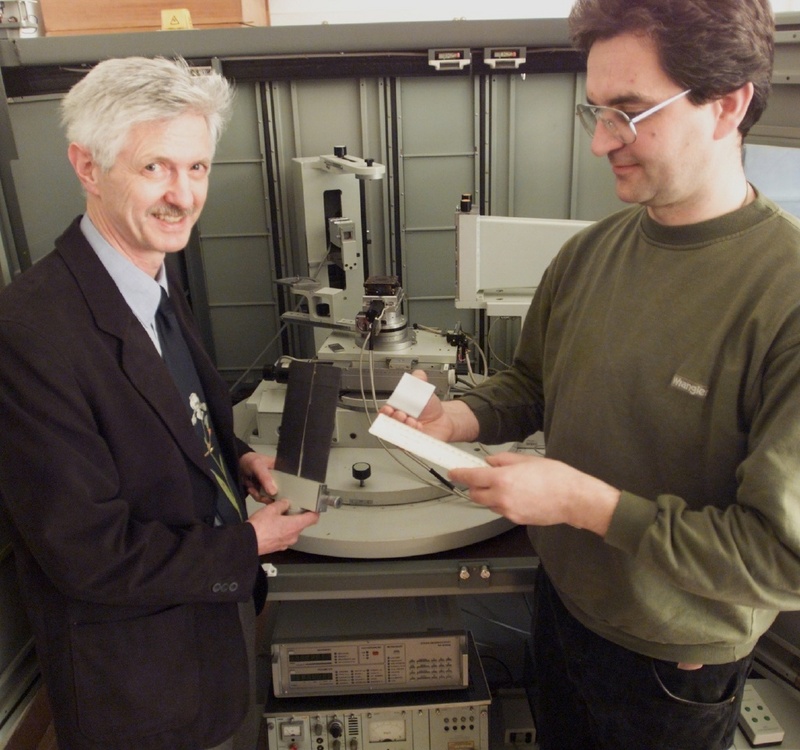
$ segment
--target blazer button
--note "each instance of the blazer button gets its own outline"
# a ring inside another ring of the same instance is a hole
[[[219,583],[215,583],[212,588],[212,592],[214,593],[218,593],[222,590],[222,585]]]
[[[232,582],[229,587],[230,592],[234,592],[238,590],[238,583],[234,582]]]

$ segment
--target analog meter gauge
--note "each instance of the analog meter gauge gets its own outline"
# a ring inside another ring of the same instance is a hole
[[[393,717],[387,716],[374,718],[370,719],[368,727],[368,739],[370,743],[406,741],[406,720],[401,716],[396,715]]]

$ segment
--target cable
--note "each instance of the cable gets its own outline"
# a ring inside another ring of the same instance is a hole
[[[473,345],[479,355],[484,367],[483,377],[488,377],[489,371],[488,361],[485,354],[474,338],[465,334],[467,341]],[[479,384],[475,377],[469,357],[466,357],[465,359],[468,372],[470,385],[475,386]]]
[[[467,336],[468,340],[472,343],[480,357],[481,361],[483,362],[484,368],[483,376],[488,378],[489,374],[489,363],[486,355],[483,350],[479,345],[476,339],[471,336]]]
[[[530,631],[519,628],[487,616],[482,615],[462,607],[461,611],[467,614],[489,623],[516,633],[530,637],[531,635]]]
[[[372,322],[360,348],[359,357],[359,384],[361,398],[365,414],[371,426],[373,419],[370,413],[370,400],[376,416],[380,409],[377,398],[377,390],[375,382],[374,349],[372,345],[374,338],[374,330],[383,318],[386,310],[385,306]],[[411,467],[403,463],[385,442],[379,439],[379,443],[389,456],[403,468],[411,473],[424,484],[438,489],[442,485],[451,493],[472,503],[468,494],[456,487],[431,466],[411,453],[402,449],[398,449],[409,459],[437,479],[435,483],[426,476],[422,476]],[[281,335],[287,326],[284,322],[276,334],[253,362],[230,388],[230,392],[234,391],[253,369],[267,351]],[[365,368],[370,376],[370,399],[367,395],[364,379]],[[441,330],[425,326],[416,327],[444,336]],[[283,354],[277,361],[285,360],[292,361],[306,361]],[[476,346],[486,369],[488,365],[484,353]],[[329,245],[329,252],[316,270],[318,275],[331,251]],[[368,368],[364,367],[365,352],[368,352]],[[302,298],[296,306],[295,311],[302,305]],[[466,337],[471,343],[475,344],[474,338]],[[468,367],[471,372],[471,364],[467,356]],[[483,451],[488,453],[482,445]]]
[[[459,330],[457,335],[475,349],[483,366],[483,377],[488,377],[489,373],[489,364],[486,355],[474,337]],[[426,331],[444,337],[448,337],[451,335],[440,328],[436,328],[419,324],[415,324],[415,329]],[[474,386],[478,384],[475,377],[469,356],[465,356],[465,361],[471,385]]]
[[[266,353],[280,338],[287,327],[287,323],[283,322],[275,335],[262,350],[255,359],[229,389],[229,393],[234,393],[236,389],[250,373]],[[320,274],[332,252],[333,246],[329,242],[326,254],[320,262],[314,275],[310,277],[313,281],[317,281]],[[294,312],[298,311],[303,303],[303,298],[301,297],[294,308]]]
[[[380,409],[377,399],[377,392],[374,376],[374,349],[370,346],[373,334],[374,325],[383,317],[384,309],[376,318],[365,338],[360,350],[359,359],[359,383],[363,407],[368,421],[371,425],[373,420],[370,414],[369,407],[370,400],[367,396],[364,379],[364,352],[369,350],[368,367],[370,379],[372,405],[376,415]],[[437,478],[438,482],[434,483],[427,476],[422,476],[411,467],[403,463],[387,444],[382,440],[378,438],[379,443],[389,456],[403,468],[412,473],[422,483],[438,489],[443,484],[449,492],[468,501],[473,502],[467,493],[457,488],[438,473],[433,467],[409,452],[402,449],[397,449],[409,459]]]
[[[480,653],[480,659],[483,666],[488,661],[494,662],[500,666],[506,675],[507,680],[504,682],[493,682],[490,689],[493,694],[495,690],[509,687],[513,687],[515,684],[515,680],[511,669],[506,662],[495,656],[484,653]]]
[[[486,340],[487,348],[491,356],[501,365],[508,370],[511,366],[511,365],[498,356],[494,350],[491,343],[491,334],[496,325],[497,320],[507,321],[512,319],[508,316],[502,316],[499,318],[494,320],[489,327],[486,336]]]
[[[234,383],[229,389],[229,393],[233,393],[255,367],[266,353],[281,336],[287,327],[287,323],[283,322],[281,326],[276,334],[258,355],[255,360],[251,363],[243,373]],[[299,309],[301,303],[298,304],[295,310]]]

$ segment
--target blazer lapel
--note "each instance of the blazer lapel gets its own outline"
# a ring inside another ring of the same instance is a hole
[[[224,458],[234,477],[237,477],[238,457],[234,445],[224,437],[233,432],[230,395],[227,386],[206,351],[199,331],[187,302],[182,295],[176,293],[173,297],[173,306],[182,328],[186,342],[191,354],[204,390],[205,396]],[[180,289],[176,279],[169,277],[170,289]]]
[[[188,405],[184,405],[167,369],[146,332],[132,312],[113,281],[80,230],[78,218],[56,242],[57,250],[72,273],[94,317],[98,329],[118,339],[120,343],[119,352],[120,367],[136,389],[160,417],[185,455],[207,476],[212,479],[202,445],[191,425]]]

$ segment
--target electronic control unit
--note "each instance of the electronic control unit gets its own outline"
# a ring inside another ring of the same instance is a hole
[[[463,626],[460,613],[452,597],[412,597],[404,598],[338,600],[321,604],[317,617],[310,618],[307,603],[289,601],[280,603],[271,645],[273,691],[276,697],[294,697],[456,689],[467,688],[469,677],[467,633]]]

